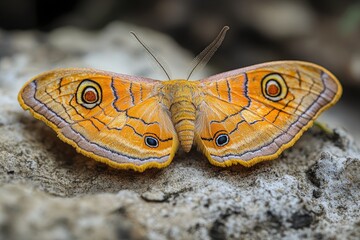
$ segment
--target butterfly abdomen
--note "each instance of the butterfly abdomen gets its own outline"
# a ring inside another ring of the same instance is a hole
[[[195,121],[195,107],[192,102],[184,99],[178,99],[180,100],[175,102],[171,105],[170,112],[171,110],[172,120],[176,131],[178,135],[179,140],[182,147],[185,152],[189,152],[192,146],[194,137]]]
[[[183,80],[175,80],[167,82],[168,87],[168,93],[171,97],[169,109],[171,113],[171,118],[178,136],[182,148],[185,152],[189,152],[193,144],[194,139],[194,135],[196,114],[196,107],[193,102],[194,88],[193,83],[189,81]]]

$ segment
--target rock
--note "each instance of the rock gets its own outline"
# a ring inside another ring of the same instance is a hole
[[[158,190],[151,189],[151,190],[144,192],[141,196],[145,201],[154,202],[162,202],[167,200],[168,198],[162,191]]]
[[[279,39],[300,37],[309,34],[313,31],[313,27],[315,23],[315,15],[311,8],[304,2],[271,0],[266,2],[256,1],[247,1],[237,2],[233,11],[237,11],[236,15],[239,20],[246,23],[268,37],[274,39]]]
[[[89,239],[144,239],[145,235],[144,228],[127,217],[127,212],[122,208],[121,199],[121,193],[116,196],[109,194],[105,194],[91,195],[83,197],[69,198],[62,198],[56,197],[34,190],[32,186],[8,184],[0,188],[0,224],[2,231],[0,231],[0,239],[81,239],[85,237]]]
[[[191,61],[190,55],[180,48],[170,39],[158,33],[120,23],[115,23],[98,32],[86,32],[71,28],[64,28],[45,34],[30,32],[1,32],[0,37],[7,41],[0,41],[0,52],[7,53],[0,59],[0,97],[2,102],[0,116],[0,239],[185,239],[278,239],[282,238],[293,239],[307,238],[314,239],[358,239],[360,235],[360,151],[349,134],[338,128],[331,137],[316,127],[311,128],[293,147],[285,151],[278,159],[258,164],[251,168],[236,166],[228,168],[220,168],[210,165],[203,155],[194,150],[187,154],[179,152],[170,166],[164,169],[152,169],[143,173],[116,170],[78,154],[74,149],[57,138],[55,133],[43,123],[35,119],[19,107],[15,96],[25,81],[40,72],[56,67],[77,67],[86,66],[162,79],[154,73],[144,60],[146,54],[128,34],[130,29],[140,33],[156,51],[165,56],[172,56],[169,65],[179,67],[184,76],[185,65]]]

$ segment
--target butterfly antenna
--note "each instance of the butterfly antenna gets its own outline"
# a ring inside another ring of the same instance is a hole
[[[147,46],[139,37],[135,32],[131,31],[130,30],[130,34],[132,34],[136,39],[145,49],[152,57],[161,68],[166,75],[169,81],[170,80],[171,80],[170,76],[167,70],[164,66],[163,61],[161,61],[159,57],[155,56],[155,55],[150,47]]]
[[[199,55],[194,58],[191,70],[188,75],[187,80],[191,77],[195,70],[205,66],[217,50],[223,41],[225,37],[226,33],[229,29],[229,27],[228,26],[224,26],[218,35]]]

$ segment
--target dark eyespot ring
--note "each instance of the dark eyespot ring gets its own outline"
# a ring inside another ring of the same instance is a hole
[[[226,134],[221,134],[217,136],[215,141],[217,146],[221,147],[222,146],[226,145],[229,141],[229,136]]]
[[[158,147],[159,143],[158,139],[157,139],[154,137],[150,136],[146,136],[144,140],[146,145],[152,148],[154,148]]]
[[[284,79],[281,74],[275,73],[270,73],[263,78],[261,83],[261,87],[263,96],[267,99],[275,102],[279,101],[283,99],[287,96],[288,90],[288,88]]]
[[[101,103],[102,95],[102,91],[100,85],[96,82],[90,79],[84,79],[79,85],[77,89],[76,95],[76,99],[77,103],[84,107],[88,109],[92,109]]]

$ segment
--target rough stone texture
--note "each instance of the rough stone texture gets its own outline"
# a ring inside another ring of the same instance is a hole
[[[177,66],[182,71],[191,58],[171,40],[157,33],[118,23],[98,32],[86,32],[67,28],[58,30],[46,35],[32,32],[0,33],[0,72],[0,96],[2,103],[0,110],[0,239],[267,239],[300,239],[304,238],[321,239],[360,239],[360,151],[349,134],[337,128],[331,136],[316,127],[309,130],[291,149],[287,150],[276,160],[262,163],[250,168],[235,166],[227,169],[211,166],[201,154],[193,150],[188,154],[179,152],[170,166],[160,170],[153,169],[142,173],[116,170],[78,154],[74,149],[58,139],[53,131],[41,122],[34,119],[20,108],[16,99],[17,92],[26,80],[42,71],[61,66],[90,66],[103,69],[158,78],[148,66],[144,52],[128,34],[129,29],[140,32],[162,56],[172,56],[169,66]]]

